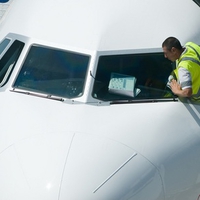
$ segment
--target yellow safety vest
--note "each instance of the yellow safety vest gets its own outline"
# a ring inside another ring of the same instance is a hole
[[[197,44],[190,42],[189,42],[185,44],[186,50],[177,61],[177,66],[175,70],[174,71],[178,79],[179,79],[178,73],[178,69],[181,67],[185,68],[186,69],[190,72],[192,81],[192,99],[200,101],[200,48]]]

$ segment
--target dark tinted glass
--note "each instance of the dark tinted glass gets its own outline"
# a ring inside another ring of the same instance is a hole
[[[7,51],[1,59],[0,62],[0,86],[4,85],[8,79],[17,61],[22,50],[25,44],[17,40],[15,41],[14,41],[10,48]],[[4,44],[5,45],[7,44],[7,40]]]
[[[78,97],[82,95],[83,93],[84,86],[87,69],[89,62],[89,56],[76,53],[72,52],[64,51],[56,49],[52,49],[47,47],[36,46],[32,46],[24,63],[17,79],[14,85],[14,87],[31,91],[36,92],[52,95],[70,98]]]

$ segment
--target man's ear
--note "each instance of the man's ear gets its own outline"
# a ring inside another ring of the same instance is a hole
[[[171,50],[172,53],[175,53],[176,52],[176,48],[174,47],[172,47]]]

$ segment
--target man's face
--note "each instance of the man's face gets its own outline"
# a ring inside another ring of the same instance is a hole
[[[173,62],[176,61],[177,57],[176,54],[176,50],[173,46],[171,50],[168,50],[164,45],[163,50],[164,54],[165,58],[166,58]]]

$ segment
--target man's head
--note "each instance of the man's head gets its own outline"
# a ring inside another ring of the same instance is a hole
[[[168,37],[162,44],[162,46],[165,58],[167,58],[173,62],[178,59],[179,59],[180,56],[183,51],[183,47],[181,46],[180,42],[177,38],[173,37]]]

